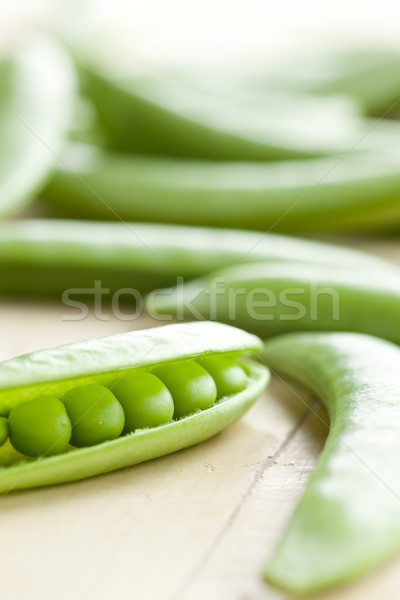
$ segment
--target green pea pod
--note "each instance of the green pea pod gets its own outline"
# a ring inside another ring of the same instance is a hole
[[[311,53],[290,55],[281,60],[266,63],[258,62],[241,69],[236,63],[230,70],[226,65],[222,68],[214,64],[207,64],[195,69],[182,67],[171,69],[171,76],[185,80],[198,87],[214,92],[218,91],[244,100],[249,103],[263,103],[267,110],[286,110],[290,112],[294,102],[301,104],[301,100],[307,100],[307,104],[303,105],[303,115],[307,117],[306,107],[313,111],[311,98],[314,102],[314,110],[327,110],[332,113],[342,110],[342,115],[356,114],[357,108],[365,114],[380,117],[398,100],[400,93],[398,74],[400,67],[400,54],[397,49],[391,48],[373,47],[368,43],[368,47],[338,48],[325,50],[321,48]],[[327,102],[333,103],[329,109]],[[398,112],[400,106],[393,107]],[[320,100],[324,103],[317,107]],[[275,102],[281,105],[275,107]],[[391,110],[390,117],[394,116]]]
[[[177,223],[271,230],[284,232],[341,231],[373,231],[398,229],[400,221],[400,172],[398,167],[400,155],[397,151],[377,152],[346,156],[341,159],[330,158],[274,163],[224,163],[116,154],[85,146],[75,145],[70,148],[42,196],[56,213],[79,218],[141,220]]]
[[[280,235],[222,229],[134,223],[101,223],[72,221],[28,219],[0,224],[0,289],[3,294],[60,294],[69,288],[87,288],[93,285],[95,280],[101,281],[102,286],[112,291],[129,286],[143,293],[159,287],[175,285],[178,277],[191,278],[201,276],[218,269],[240,263],[267,261],[284,263],[296,260],[303,263],[337,266],[344,270],[391,272],[397,279],[399,271],[395,265],[364,253],[327,244],[291,238]]]
[[[267,342],[263,355],[266,362],[272,369],[299,382],[317,394],[327,407],[331,421],[329,435],[314,472],[288,526],[266,566],[265,577],[271,584],[297,594],[308,594],[354,579],[383,562],[400,549],[400,489],[398,473],[398,458],[400,451],[400,428],[399,423],[400,351],[398,347],[377,338],[363,335],[339,333],[331,334],[304,334],[285,335]]]
[[[0,363],[0,412],[5,415],[14,407],[37,398],[61,397],[70,390],[86,385],[106,385],[137,369],[147,370],[181,361],[213,355],[240,357],[260,349],[262,345],[259,339],[241,330],[214,323],[191,323],[174,325],[80,342],[36,352]],[[266,369],[251,361],[244,362],[248,377],[245,389],[236,394],[222,399],[209,408],[186,417],[152,429],[143,429],[116,439],[89,447],[74,449],[55,456],[44,456],[28,463],[6,443],[0,450],[1,463],[5,466],[0,471],[0,492],[71,481],[139,463],[196,444],[213,436],[241,416],[254,402],[266,385],[268,378]]]
[[[87,63],[80,65],[84,91],[95,104],[111,147],[126,151],[147,154],[161,154],[223,160],[274,160],[288,158],[301,158],[349,152],[356,144],[358,149],[397,147],[398,135],[396,127],[366,119],[332,113],[322,118],[319,110],[314,117],[303,118],[294,97],[291,109],[280,109],[257,108],[236,102],[226,95],[209,93],[187,83],[156,72],[132,74],[128,77],[115,75],[118,71]]]
[[[322,96],[335,94],[344,95],[354,99],[358,102],[365,113],[380,116],[399,100],[400,87],[397,75],[400,68],[400,53],[394,50],[374,48],[357,48],[352,50],[347,49],[331,52],[319,52],[307,57],[293,59],[279,65],[279,72],[273,72],[259,76],[258,85],[263,78],[265,87],[285,90],[287,93],[291,90],[295,93],[304,92]]]
[[[47,181],[60,153],[66,132],[71,120],[75,95],[75,76],[72,64],[68,56],[58,44],[49,38],[36,36],[27,40],[22,44],[6,59],[0,65],[0,217],[8,216],[21,210],[42,188]]]
[[[175,289],[154,291],[149,296],[147,304],[149,313],[156,319],[165,314],[194,319],[212,319],[237,325],[264,337],[292,331],[351,331],[375,335],[396,342],[400,342],[400,279],[397,273],[381,272],[367,269],[353,270],[329,265],[301,264],[294,260],[283,263],[259,263],[239,265],[221,270],[179,286]]]

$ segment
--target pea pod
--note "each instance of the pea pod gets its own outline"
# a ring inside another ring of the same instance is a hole
[[[0,139],[2,149],[0,153],[0,217],[8,216],[21,210],[41,189],[47,181],[60,153],[72,115],[75,90],[75,77],[73,67],[68,56],[57,43],[46,37],[37,36],[29,39],[19,46],[0,65]]]
[[[263,355],[266,362],[274,370],[299,382],[317,394],[327,407],[331,421],[329,435],[314,472],[287,528],[266,566],[265,577],[272,584],[296,594],[308,594],[342,583],[359,576],[381,563],[400,549],[400,489],[398,473],[398,458],[400,451],[399,400],[400,374],[400,351],[398,347],[379,339],[364,335],[340,333],[330,334],[304,334],[285,335],[267,342]]]
[[[145,372],[171,364],[176,368],[177,361],[184,367],[186,361],[213,355],[242,359],[247,353],[259,350],[262,346],[259,339],[241,330],[214,323],[195,323],[174,325],[91,340],[36,352],[0,363],[0,411],[4,416],[10,413],[10,435],[13,442],[14,411],[29,405],[37,399],[49,398],[62,421],[64,436],[68,425],[68,418],[55,407],[54,399],[61,398],[69,412],[73,401],[73,412],[68,413],[72,423],[72,439],[74,435],[74,421],[82,425],[81,417],[76,419],[79,402],[76,391],[81,385],[97,389],[136,371]],[[216,434],[239,417],[252,405],[267,383],[268,374],[265,368],[247,360],[243,367],[247,374],[247,385],[242,391],[220,400],[209,408],[175,421],[149,429],[142,429],[130,434],[87,447],[78,448],[53,456],[46,455],[28,463],[6,443],[0,450],[0,458],[4,468],[0,470],[0,492],[71,481],[139,463],[198,443]],[[18,414],[16,439],[22,438],[21,431],[26,431],[26,422]],[[84,445],[85,431],[80,427],[77,445]],[[70,397],[71,390],[75,390],[74,397]]]
[[[312,98],[318,111],[318,102],[323,100],[320,110],[324,107],[334,114],[341,106],[334,101],[346,101],[341,110],[350,114],[352,101],[364,114],[381,117],[399,98],[400,88],[397,76],[400,68],[400,54],[397,49],[390,48],[374,47],[369,44],[368,47],[338,48],[325,50],[320,48],[312,53],[289,55],[283,60],[274,61],[270,64],[259,63],[247,66],[243,71],[236,64],[230,71],[225,64],[223,69],[213,64],[208,64],[201,68],[189,69],[182,67],[173,71],[170,75],[189,81],[193,85],[211,91],[218,91],[250,100],[265,103],[267,110],[291,110],[290,100],[285,100],[286,96],[292,95],[292,101],[297,103],[303,99]],[[282,104],[276,108],[267,101],[274,98]],[[324,103],[333,102],[330,110]]]
[[[240,327],[264,337],[292,331],[349,331],[372,334],[399,343],[400,339],[400,280],[397,274],[366,269],[346,269],[331,265],[302,264],[295,260],[283,262],[257,263],[233,266],[181,285],[174,289],[155,291],[150,294],[147,303],[150,314],[155,318],[165,314],[194,319],[213,319],[229,323],[234,322]]]
[[[287,61],[284,65],[279,65],[279,72],[274,71],[259,79],[264,79],[264,86],[296,93],[305,92],[320,96],[338,94],[353,98],[358,102],[365,114],[381,116],[387,110],[399,99],[400,89],[397,76],[400,66],[400,55],[396,50],[379,48],[356,48],[336,51],[315,53],[311,56]]]
[[[342,269],[389,272],[398,277],[399,270],[395,265],[364,253],[346,249],[337,246],[287,237],[281,235],[223,229],[132,223],[102,223],[29,219],[0,224],[0,289],[2,293],[25,295],[61,294],[66,289],[93,286],[95,280],[101,280],[103,287],[116,290],[130,286],[143,293],[164,286],[174,285],[178,276],[189,278],[197,277],[218,269],[243,262],[277,261],[281,262],[296,261],[300,263],[336,265]]]
[[[400,186],[399,155],[397,151],[377,152],[345,156],[340,160],[333,158],[266,163],[224,163],[116,154],[85,146],[70,147],[54,176],[43,193],[43,197],[56,213],[79,218],[139,220],[153,220],[165,222],[295,232],[330,231],[370,231],[398,229],[400,221]]]
[[[80,69],[83,74],[83,90],[95,104],[108,139],[109,146],[120,150],[146,154],[158,154],[224,160],[273,160],[289,158],[303,158],[347,152],[356,144],[361,149],[396,147],[398,137],[386,123],[376,123],[372,120],[331,114],[325,118],[306,118],[298,114],[298,108],[294,99],[291,110],[269,110],[234,102],[229,96],[209,93],[192,85],[157,72],[137,73],[118,76],[118,70],[99,66],[87,61],[81,61]],[[369,130],[371,135],[365,135]]]

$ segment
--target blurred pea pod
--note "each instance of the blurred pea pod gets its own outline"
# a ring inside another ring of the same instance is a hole
[[[303,158],[347,152],[357,145],[358,150],[375,148],[396,147],[399,139],[399,126],[394,131],[386,124],[360,118],[343,110],[341,100],[339,110],[333,109],[333,103],[322,98],[320,108],[316,108],[316,98],[309,99],[314,110],[307,109],[307,97],[291,93],[282,104],[275,100],[272,110],[268,108],[268,96],[255,102],[239,102],[228,94],[214,93],[200,89],[186,81],[156,71],[131,73],[128,77],[116,74],[117,70],[94,65],[89,61],[81,61],[80,66],[84,92],[94,102],[108,139],[109,146],[115,149],[146,154],[162,154],[189,157],[225,160],[273,160],[289,158]]]
[[[264,574],[268,582],[294,594],[309,594],[352,580],[385,561],[400,549],[400,516],[398,458],[400,450],[399,421],[400,352],[398,347],[379,339],[368,336],[342,333],[329,334],[325,333],[317,334],[304,333],[281,336],[266,343],[263,356],[267,364],[279,373],[297,381],[316,393],[326,406],[331,420],[328,439],[305,491],[282,537],[267,564]]]
[[[372,116],[381,116],[389,109],[390,118],[400,111],[400,106],[393,106],[400,97],[400,85],[398,76],[400,68],[400,52],[395,48],[386,47],[360,46],[344,48],[337,47],[329,49],[319,48],[311,53],[296,52],[282,59],[267,61],[259,61],[246,64],[244,68],[237,64],[220,66],[213,64],[206,64],[190,69],[181,66],[169,70],[171,76],[188,81],[194,86],[204,90],[227,94],[231,97],[259,103],[281,95],[281,101],[292,94],[295,99],[313,98],[316,105],[321,100],[333,102],[339,99],[346,99],[348,115],[351,108],[351,101],[355,104],[352,114],[360,113]]]
[[[239,231],[224,229],[133,223],[101,223],[72,220],[28,219],[0,224],[0,291],[4,294],[34,295],[61,294],[67,287],[92,287],[95,280],[101,280],[102,285],[112,291],[130,286],[141,292],[148,292],[157,287],[175,285],[179,276],[188,279],[205,275],[214,270],[232,266],[237,263],[262,262],[262,269],[266,268],[265,262],[270,261],[275,269],[279,264],[283,269],[287,263],[334,266],[343,270],[374,273],[379,272],[399,280],[399,270],[396,265],[361,252],[332,245],[292,238],[274,234],[264,235],[259,232]]]
[[[112,153],[84,145],[71,145],[56,173],[43,193],[43,197],[56,213],[79,218],[141,220],[260,229],[288,232],[337,231],[369,231],[397,229],[400,222],[400,174],[398,150],[350,155],[338,159],[334,157],[296,161],[271,162],[266,164],[243,162],[220,162],[137,156]]]
[[[280,89],[287,92],[291,90],[295,93],[304,92],[320,96],[337,94],[344,95],[357,101],[365,114],[380,116],[390,109],[399,110],[400,92],[399,74],[400,70],[400,54],[396,49],[374,48],[357,49],[314,52],[312,56],[293,59],[279,65],[279,71],[265,74],[259,74],[259,81],[253,85],[258,88],[261,82],[265,89]]]
[[[150,294],[148,301],[148,312],[156,318],[166,314],[181,318],[215,320],[234,324],[264,337],[292,331],[348,331],[372,334],[399,343],[400,339],[400,283],[399,270],[391,272],[378,271],[373,268],[347,269],[337,265],[323,265],[300,263],[296,258],[282,262],[243,264],[222,269],[173,289],[155,291]]]
[[[28,38],[0,63],[0,217],[8,216],[18,212],[39,192],[47,180],[56,162],[72,117],[75,95],[75,75],[73,65],[61,46],[51,39],[43,36]]]

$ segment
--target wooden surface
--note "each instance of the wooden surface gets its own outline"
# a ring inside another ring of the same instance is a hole
[[[327,417],[321,406],[292,386],[275,378],[265,394],[243,419],[212,440],[187,450],[131,468],[77,483],[7,495],[0,498],[0,568],[2,575],[1,595],[8,600],[42,600],[75,598],[161,600],[266,600],[276,600],[288,597],[263,584],[260,572],[304,488],[324,442],[327,430]],[[63,321],[65,311],[61,305],[2,301],[0,305],[0,360],[41,347],[153,325],[145,318],[134,322],[98,321],[92,315],[80,322]],[[358,583],[322,597],[330,600],[395,599],[400,595],[400,558]],[[378,254],[400,257],[400,243],[368,243]]]

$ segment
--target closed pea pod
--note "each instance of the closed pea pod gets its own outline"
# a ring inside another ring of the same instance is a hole
[[[400,517],[398,459],[400,451],[399,400],[400,378],[400,351],[398,347],[380,339],[365,335],[344,333],[298,333],[277,337],[267,342],[263,354],[264,360],[273,370],[298,382],[317,394],[326,406],[331,422],[327,441],[302,498],[265,568],[265,577],[269,583],[292,593],[307,595],[354,579],[386,560],[400,549]]]
[[[221,270],[199,279],[190,281],[178,288],[151,293],[148,299],[148,309],[153,316],[183,314],[188,318],[207,319],[211,316],[217,320],[229,323],[233,321],[239,326],[264,337],[292,331],[351,331],[371,334],[396,342],[400,341],[400,280],[396,272],[388,272],[365,269],[346,269],[329,265],[302,264],[295,260],[289,260],[284,262],[243,264]]]
[[[141,293],[175,284],[177,277],[192,278],[243,262],[298,263],[339,267],[344,271],[359,270],[389,272],[395,277],[400,278],[400,271],[397,266],[368,254],[325,243],[292,238],[287,236],[248,231],[173,225],[110,222],[106,223],[78,221],[29,219],[0,223],[0,290],[2,294],[21,295],[63,295],[64,303],[69,303],[68,288],[85,288],[91,293],[96,280],[101,280],[102,286],[113,292],[128,285]]]
[[[272,70],[269,74],[261,76],[265,79],[265,84],[274,88],[296,93],[300,91],[310,93],[319,97],[332,94],[354,98],[358,102],[364,113],[380,117],[396,103],[399,97],[400,89],[397,76],[400,66],[400,56],[397,50],[369,47],[367,48],[343,49],[314,53],[310,56],[288,61],[284,66],[280,65],[279,72]]]
[[[110,146],[120,150],[146,154],[169,155],[225,160],[273,160],[291,158],[309,157],[347,152],[356,144],[360,148],[397,146],[396,137],[387,124],[357,117],[348,113],[337,114],[329,105],[325,116],[319,110],[309,111],[308,117],[296,107],[296,98],[286,97],[285,111],[276,103],[274,110],[266,110],[261,101],[258,106],[236,101],[231,95],[208,93],[187,82],[178,80],[155,71],[118,77],[115,72],[92,63],[81,61],[81,70],[84,91],[96,106]],[[309,101],[315,105],[315,98]],[[321,106],[327,101],[322,99]],[[367,131],[372,135],[364,136]]]
[[[72,119],[75,96],[75,76],[73,66],[68,56],[60,45],[49,37],[42,35],[33,35],[24,40],[0,64],[0,88],[1,92],[0,111],[0,217],[7,217],[16,213],[24,208],[46,184],[57,161],[57,155],[63,146],[66,133]]]
[[[107,392],[115,398],[112,390],[116,380],[122,381],[135,373],[150,373],[160,367],[188,364],[202,356],[222,354],[235,360],[261,348],[260,339],[238,329],[214,323],[194,323],[168,326],[80,342],[19,357],[0,364],[0,409],[5,416],[30,404],[34,407],[42,396],[54,396],[59,399],[77,395],[76,405],[71,413],[72,421],[84,420],[85,388],[105,386]],[[264,367],[247,360],[248,380],[244,390],[178,421],[167,422],[163,424],[147,423],[148,428],[139,429],[135,432],[93,445],[71,449],[51,457],[47,451],[39,461],[23,463],[19,454],[14,465],[0,450],[0,463],[6,466],[0,473],[0,490],[4,491],[71,481],[128,466],[192,445],[209,438],[234,421],[249,408],[263,389],[268,379],[268,374]],[[79,444],[95,443],[85,432],[82,438],[74,441]],[[66,410],[71,408],[66,400]]]
[[[391,150],[376,150],[365,153],[347,154],[339,161],[337,157],[267,163],[219,162],[122,155],[84,146],[71,146],[42,196],[56,213],[76,218],[115,220],[116,216],[127,220],[150,221],[156,216],[158,222],[164,222],[280,231],[284,233],[300,233],[316,231],[383,231],[398,228],[400,217],[398,199],[400,195],[399,154],[397,147]]]

